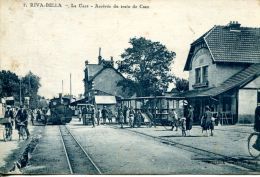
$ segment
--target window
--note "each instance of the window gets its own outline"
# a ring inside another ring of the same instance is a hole
[[[204,66],[202,69],[203,75],[203,83],[207,82],[208,80],[208,66]]]
[[[201,68],[197,68],[196,67],[195,72],[196,83],[200,83],[201,81]]]

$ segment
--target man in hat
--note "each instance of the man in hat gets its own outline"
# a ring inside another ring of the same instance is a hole
[[[9,129],[10,134],[8,135],[9,134],[5,135],[11,137],[12,133],[13,118],[13,116],[14,118],[13,113],[11,109],[11,106],[7,106],[7,109],[5,113],[4,118],[7,118],[8,120],[8,122],[4,123],[5,129]]]
[[[192,129],[193,121],[194,114],[193,113],[194,109],[193,109],[192,105],[189,105],[187,117],[186,122],[186,129],[188,133],[188,136],[190,136],[190,130]]]
[[[104,106],[101,112],[102,113],[103,123],[104,124],[106,124],[106,119],[108,115],[108,110],[107,112],[106,106]]]
[[[12,110],[11,109],[11,105],[10,107],[8,104],[7,109],[4,116],[6,118],[10,118],[10,122],[13,127],[14,123],[14,114]]]
[[[91,115],[91,119],[93,128],[95,127],[95,112],[94,105],[91,105],[91,106],[89,111]]]
[[[24,126],[27,135],[27,139],[29,138],[30,134],[28,128],[28,114],[25,108],[24,110],[22,105],[21,104],[20,108],[17,113],[16,118],[17,122],[23,122],[25,124],[25,128]],[[18,126],[16,127],[19,132],[20,127]]]

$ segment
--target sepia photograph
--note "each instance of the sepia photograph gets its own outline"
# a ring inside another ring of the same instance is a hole
[[[0,175],[184,175],[260,175],[260,0],[86,0],[0,0]]]

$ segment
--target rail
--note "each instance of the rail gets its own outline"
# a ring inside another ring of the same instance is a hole
[[[71,132],[67,126],[63,125],[62,127],[66,127],[65,128],[67,131],[69,135],[76,143],[76,144],[81,150],[90,162],[97,172],[98,174],[102,174],[101,170],[99,168],[94,162],[86,151],[82,146]],[[71,163],[67,150],[69,149],[67,149],[65,144],[64,141],[62,134],[61,125],[60,127],[59,125],[60,135],[61,133],[62,142],[66,156],[67,162],[68,162],[71,174],[73,174],[76,172],[73,169],[73,165],[72,167]]]

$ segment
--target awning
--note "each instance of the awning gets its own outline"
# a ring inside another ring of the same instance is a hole
[[[115,96],[95,96],[95,103],[98,104],[116,104],[116,100]]]
[[[89,103],[88,99],[86,98],[82,98],[84,99],[77,100],[71,103],[70,105],[72,106],[76,106],[80,104],[85,104]]]

